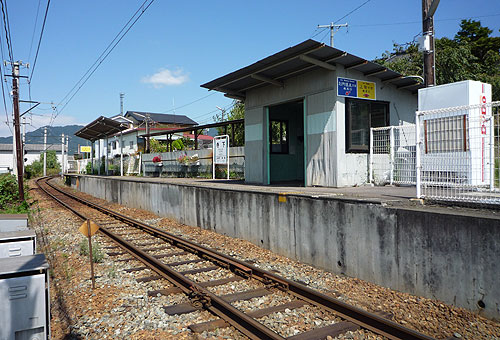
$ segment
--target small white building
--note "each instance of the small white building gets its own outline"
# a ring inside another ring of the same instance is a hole
[[[9,173],[13,171],[14,165],[13,144],[0,144],[0,173]],[[44,151],[44,144],[26,144],[24,147],[25,154],[24,157],[26,160],[24,165],[28,165],[32,164],[35,160],[39,160],[41,155]],[[57,161],[62,165],[62,145],[59,144],[55,145],[47,145],[47,151],[52,150],[56,152]],[[67,151],[65,149],[65,154]]]
[[[245,101],[245,179],[246,183],[268,184],[284,182],[294,182],[298,185],[336,187],[359,185],[367,182],[369,171],[368,160],[370,140],[370,128],[395,125],[405,122],[414,123],[417,106],[417,90],[424,86],[411,77],[405,77],[398,73],[362,58],[313,40],[308,40],[202,85],[208,89],[223,92],[228,97]]]

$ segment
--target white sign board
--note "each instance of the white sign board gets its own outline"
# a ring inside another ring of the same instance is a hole
[[[216,136],[214,139],[214,163],[217,164],[226,164],[228,163],[229,149],[229,144],[228,146],[229,139],[227,135],[225,136]]]
[[[229,135],[223,135],[214,137],[213,148],[213,179],[215,179],[215,166],[219,164],[227,165],[227,179],[229,179]]]

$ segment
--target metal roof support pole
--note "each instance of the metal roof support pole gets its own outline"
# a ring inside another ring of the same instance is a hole
[[[110,150],[109,149],[109,145],[108,138],[106,135],[105,144],[106,149],[105,156],[105,175],[108,175],[108,154]]]
[[[235,145],[235,135],[234,124],[235,123],[231,124],[231,137],[230,146],[234,147]]]
[[[91,174],[93,175],[94,163],[94,147],[95,141],[92,141],[91,144],[90,161],[91,162],[90,173]]]
[[[198,130],[195,129],[194,131],[195,147],[194,145],[195,150],[198,150]]]
[[[101,145],[101,141],[100,139],[96,141],[98,142],[97,145],[98,152],[97,155],[97,159],[98,175],[101,175],[101,156],[102,150]]]
[[[124,171],[123,162],[123,134],[124,133],[120,132],[120,176],[123,176],[123,169]]]

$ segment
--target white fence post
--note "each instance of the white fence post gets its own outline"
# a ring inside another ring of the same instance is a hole
[[[390,131],[390,137],[389,135],[390,141],[390,185],[393,185],[394,177],[394,161],[395,151],[394,130],[394,126],[391,126]]]
[[[420,123],[420,114],[417,110],[415,120],[416,124],[415,128],[416,150],[416,196],[417,198],[421,198],[421,146]]]
[[[490,146],[489,150],[490,154],[490,191],[494,192],[493,191],[494,189],[495,177],[495,164],[494,155],[495,151],[494,144],[494,126],[495,114],[492,112],[490,119],[490,125],[489,142]],[[493,107],[491,110],[493,111]]]
[[[373,146],[374,142],[373,140],[374,136],[373,132],[373,128],[370,128],[370,134],[369,147],[370,151],[369,158],[369,183],[372,183],[373,185]]]

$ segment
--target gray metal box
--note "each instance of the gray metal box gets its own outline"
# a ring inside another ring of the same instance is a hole
[[[23,231],[0,232],[0,258],[16,257],[21,256],[34,255],[36,252],[36,233],[32,230],[21,230]]]
[[[0,259],[0,340],[41,340],[50,338],[50,310],[48,264],[43,254]]]
[[[0,232],[4,232],[24,230],[28,229],[28,214],[0,214]]]

